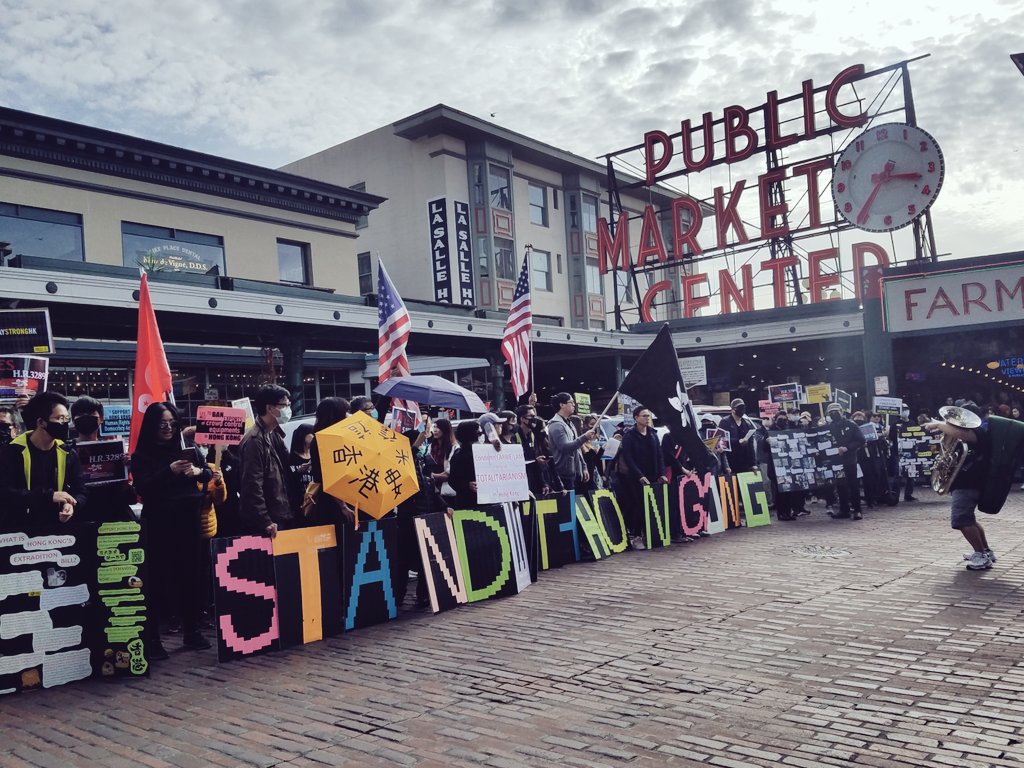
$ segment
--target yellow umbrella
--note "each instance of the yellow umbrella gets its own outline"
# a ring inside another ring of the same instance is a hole
[[[360,410],[345,419],[316,433],[316,437],[323,479],[323,491],[355,507],[357,513],[362,509],[377,520],[419,491],[419,486],[410,442],[405,436],[384,426]]]

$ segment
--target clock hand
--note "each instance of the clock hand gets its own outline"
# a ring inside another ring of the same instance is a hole
[[[888,179],[885,176],[877,180],[873,189],[869,196],[858,213],[856,219],[858,225],[863,225],[868,219],[870,209],[877,195],[882,187]]]
[[[895,161],[887,161],[881,174],[874,174],[871,178],[875,185],[872,191],[859,212],[856,219],[858,225],[863,225],[868,220],[870,209],[882,186],[889,181],[892,176],[892,172],[895,167]]]

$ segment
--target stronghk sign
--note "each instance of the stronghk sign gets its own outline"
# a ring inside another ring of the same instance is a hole
[[[671,201],[670,251],[654,205],[647,204],[639,217],[639,242],[631,242],[628,212],[620,212],[613,235],[607,219],[598,220],[598,255],[600,272],[664,267],[731,247],[809,233],[838,225],[833,212],[824,221],[819,196],[829,186],[832,154],[769,170],[748,186],[748,179],[739,179],[730,188],[714,186],[710,209],[688,196]],[[757,153],[780,149],[813,139],[862,126],[871,118],[854,99],[852,105],[841,103],[843,88],[881,73],[866,73],[863,65],[854,65],[838,73],[827,86],[816,88],[812,80],[803,81],[801,93],[780,99],[777,91],[767,92],[765,104],[750,108],[734,105],[726,107],[719,118],[707,111],[696,128],[690,119],[682,120],[679,132],[670,135],[662,130],[647,131],[642,145],[611,154],[608,158],[642,149],[646,186],[720,165],[740,163]],[[754,310],[754,268],[747,263],[737,276],[725,269],[718,272],[722,313]],[[838,248],[830,247],[808,253],[806,267],[811,302],[824,301],[827,290],[839,286],[838,270],[823,270],[823,263],[839,259]],[[711,305],[709,276],[693,263],[692,272],[681,277],[681,293],[686,318]],[[786,307],[786,273],[800,261],[796,255],[760,261],[760,269],[771,273],[775,307]],[[852,243],[852,254],[856,275],[869,255],[881,266],[889,266],[889,253],[875,242]],[[658,294],[673,288],[667,279],[652,284],[641,302],[641,320],[652,321],[651,307]],[[806,197],[805,225],[792,227],[790,200]],[[760,219],[755,223],[745,222],[740,213],[741,203],[755,195]],[[785,197],[770,193],[782,183],[791,184]],[[860,298],[860,280],[854,280],[856,296]]]

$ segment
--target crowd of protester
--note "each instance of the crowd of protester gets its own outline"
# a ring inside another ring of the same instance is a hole
[[[155,661],[168,657],[161,641],[170,627],[181,633],[183,648],[207,649],[203,613],[210,608],[209,538],[247,534],[275,536],[281,531],[309,525],[352,524],[355,514],[347,504],[324,492],[316,434],[359,410],[376,419],[379,412],[370,398],[326,398],[317,405],[315,423],[298,425],[286,445],[283,427],[292,417],[288,390],[269,384],[253,396],[254,423],[238,446],[217,446],[215,451],[194,444],[194,432],[171,403],[152,403],[144,414],[134,452],[127,458],[131,480],[86,487],[71,433],[81,442],[98,439],[104,413],[102,402],[86,396],[71,403],[59,393],[45,390],[18,409],[0,408],[0,530],[49,530],[73,520],[97,522],[135,520],[139,501],[145,526],[149,580],[149,657]],[[398,507],[400,576],[394,585],[400,605],[406,598],[410,573],[420,569],[413,522],[418,515],[477,506],[477,487],[472,446],[482,440],[498,450],[511,443],[522,447],[531,497],[540,499],[610,487],[620,501],[631,548],[643,549],[645,487],[695,474],[695,465],[669,434],[659,438],[651,411],[641,405],[613,428],[602,428],[595,415],[578,416],[572,394],[558,393],[549,400],[546,420],[540,417],[535,394],[515,409],[458,421],[426,417],[422,429],[405,432],[412,446],[421,491]],[[736,399],[727,417],[703,416],[701,435],[717,433],[729,439],[711,439],[711,473],[726,477],[759,469],[769,480],[765,488],[780,520],[791,521],[807,514],[811,500],[821,500],[832,517],[860,519],[866,508],[914,500],[914,478],[901,476],[898,464],[898,438],[902,427],[931,418],[925,413],[912,420],[908,411],[887,421],[878,414],[858,410],[849,416],[834,402],[818,419],[805,411],[781,411],[765,423],[747,416],[744,401]],[[770,448],[772,431],[829,429],[845,472],[843,480],[809,490],[780,490]],[[993,403],[990,413],[1020,420],[1019,403]],[[425,580],[417,580],[414,608],[427,603]],[[694,539],[677,533],[677,542]]]

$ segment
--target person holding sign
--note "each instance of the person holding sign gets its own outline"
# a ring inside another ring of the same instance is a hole
[[[135,519],[131,507],[136,501],[137,495],[127,478],[119,481],[102,483],[89,486],[88,498],[80,504],[79,519],[95,522],[131,521]],[[100,434],[104,416],[104,405],[98,400],[89,396],[80,396],[71,406],[70,411],[73,423],[78,434],[78,443],[92,443],[100,440]],[[129,458],[125,454],[124,463]]]
[[[862,519],[862,515],[859,486],[857,474],[858,462],[858,455],[865,442],[863,434],[857,425],[845,416],[841,404],[833,402],[826,409],[829,422],[829,428],[840,457],[845,477],[837,483],[840,511],[831,515],[834,518],[851,518],[856,521]]]
[[[33,431],[19,435],[0,448],[0,532],[28,528],[46,529],[72,520],[78,505],[87,499],[76,454],[64,445],[68,439],[70,418],[67,398],[56,392],[44,391],[31,398],[23,410],[24,423],[34,425]]]
[[[146,557],[149,569],[147,657],[151,660],[161,660],[169,658],[160,638],[160,622],[177,613],[183,628],[183,647],[190,649],[205,649],[211,646],[199,630],[200,611],[205,591],[200,585],[200,506],[205,486],[213,475],[207,467],[198,465],[200,458],[195,449],[184,450],[178,413],[171,403],[153,403],[145,410],[132,463],[134,481],[143,501],[142,517],[146,534]]]
[[[731,452],[730,463],[734,473],[751,472],[756,470],[754,443],[756,429],[752,421],[745,414],[745,402],[740,398],[734,398],[730,404],[732,411],[729,417],[723,418],[718,426],[728,432],[731,445]]]

